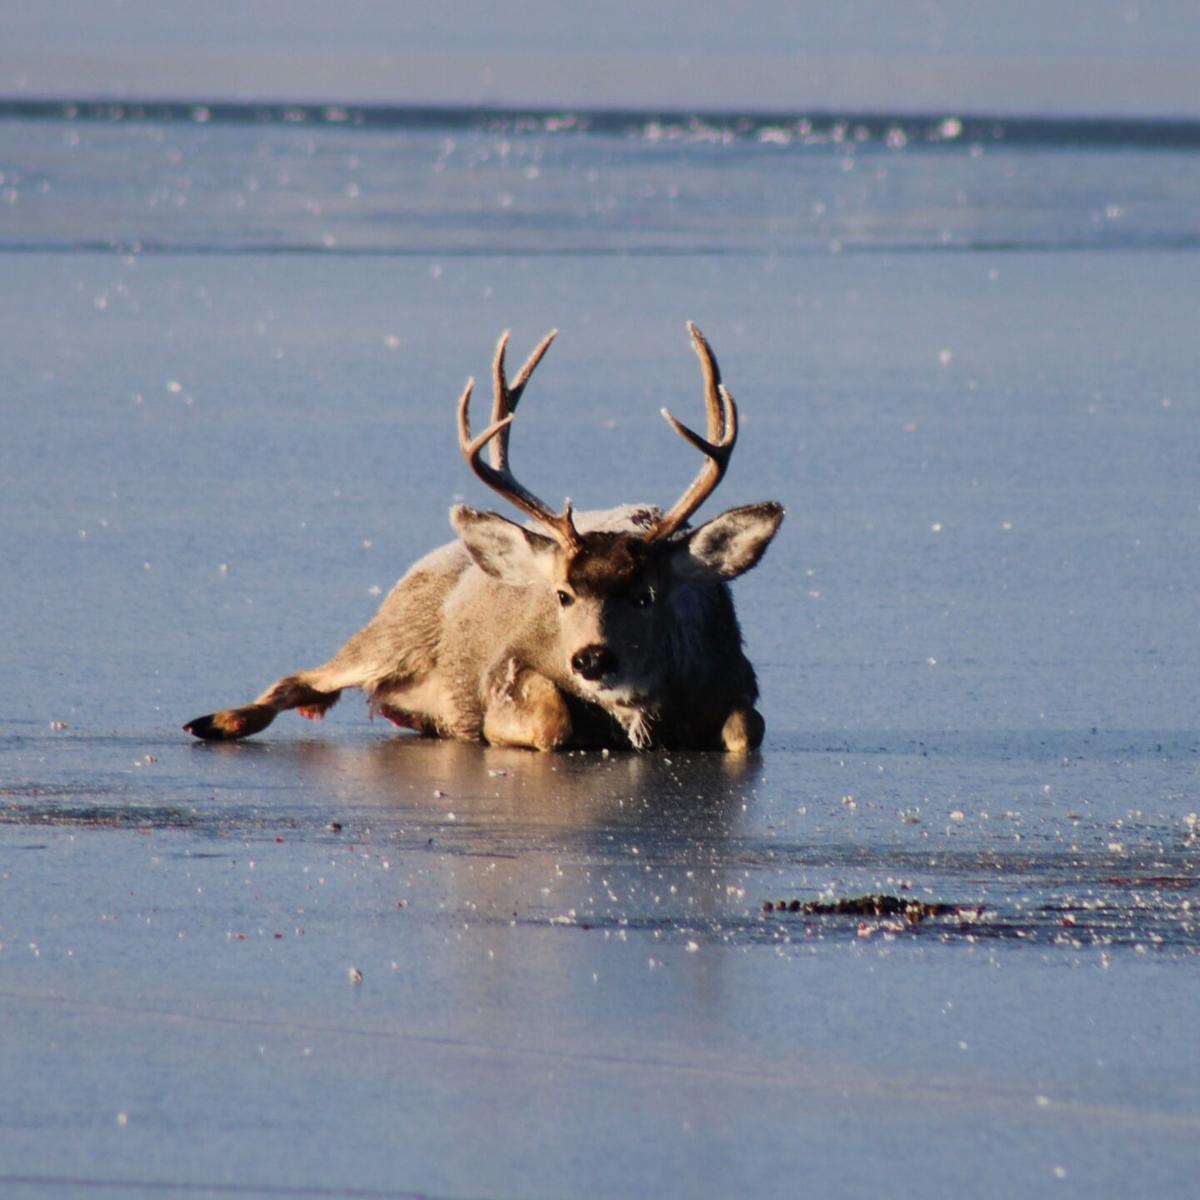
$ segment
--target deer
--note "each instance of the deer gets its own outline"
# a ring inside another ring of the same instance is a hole
[[[375,616],[326,664],[280,678],[251,704],[195,718],[182,728],[201,740],[234,740],[260,733],[285,709],[319,720],[349,687],[365,691],[372,712],[418,734],[542,751],[596,748],[714,750],[742,756],[759,748],[764,735],[756,676],[746,654],[728,583],[757,565],[784,518],[784,506],[772,500],[731,509],[693,528],[688,522],[725,476],[738,437],[738,410],[704,334],[690,321],[687,326],[702,370],[707,420],[704,438],[662,408],[663,419],[704,458],[693,481],[669,511],[644,503],[576,515],[569,498],[557,512],[521,484],[509,467],[509,440],[519,401],[558,331],[553,329],[538,343],[510,384],[505,363],[509,332],[498,340],[492,367],[493,405],[489,426],[473,437],[469,410],[476,381],[469,379],[458,403],[459,447],[475,476],[528,519],[525,523],[460,504],[449,511],[456,538],[417,561],[387,595]]]

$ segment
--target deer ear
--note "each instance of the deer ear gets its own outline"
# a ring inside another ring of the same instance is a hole
[[[450,517],[452,525],[476,564],[489,575],[511,586],[523,586],[548,579],[558,547],[554,541],[521,526],[495,513],[481,511],[460,505],[451,509]]]
[[[687,532],[675,541],[669,562],[672,575],[678,580],[686,582],[713,583],[736,578],[757,564],[777,531],[786,511],[773,501],[728,510],[695,530]]]

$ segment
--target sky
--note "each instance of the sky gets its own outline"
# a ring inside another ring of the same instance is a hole
[[[0,0],[0,95],[574,106],[1078,114],[1200,117],[1200,4],[1195,0],[841,0],[765,0],[705,6],[683,0],[613,0],[587,5],[569,0],[445,0],[435,3],[382,0],[86,0]]]

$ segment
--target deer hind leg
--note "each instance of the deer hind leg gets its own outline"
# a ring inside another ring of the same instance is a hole
[[[275,683],[252,704],[237,708],[223,710],[191,720],[183,729],[197,737],[206,740],[235,740],[257,733],[268,727],[280,712],[295,708],[308,719],[320,719],[337,701],[343,688],[361,682],[356,678],[347,678],[334,661],[322,667],[288,676]]]
[[[491,744],[523,747],[546,751],[562,748],[572,735],[572,722],[566,701],[555,685],[543,675],[511,659],[487,682],[482,736]]]

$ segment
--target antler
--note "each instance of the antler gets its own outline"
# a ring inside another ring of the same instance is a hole
[[[499,339],[493,365],[493,399],[492,424],[472,440],[469,421],[469,406],[475,379],[469,379],[459,402],[458,413],[460,449],[478,478],[545,528],[565,550],[570,551],[579,546],[578,534],[573,524],[571,503],[568,499],[561,514],[557,513],[523,486],[513,475],[508,465],[508,444],[511,424],[526,384],[558,333],[553,329],[541,341],[529,356],[511,385],[507,382],[505,368],[505,354],[510,334],[506,330]],[[482,451],[490,444],[491,465],[482,460]]]
[[[706,460],[690,486],[670,511],[661,516],[645,537],[650,543],[668,538],[683,525],[715,489],[723,477],[737,439],[737,409],[731,394],[721,382],[719,368],[707,341],[693,322],[687,322],[694,348],[700,360],[704,379],[707,416],[707,440],[680,422],[664,407],[662,415],[677,433],[706,456]]]

